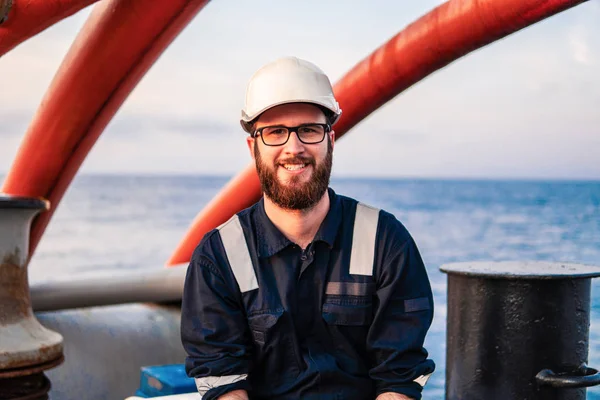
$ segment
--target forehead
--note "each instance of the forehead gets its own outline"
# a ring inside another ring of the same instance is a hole
[[[274,107],[264,112],[258,119],[255,124],[256,128],[271,125],[280,125],[293,126],[305,123],[326,123],[326,117],[320,108],[312,104],[298,103],[286,104]]]

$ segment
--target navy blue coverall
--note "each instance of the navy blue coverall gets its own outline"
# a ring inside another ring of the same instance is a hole
[[[338,194],[329,188],[330,208],[313,241],[304,250],[289,240],[274,226],[265,213],[263,200],[238,214],[256,277],[258,287],[241,293],[218,230],[209,231],[194,252],[187,273],[182,305],[181,338],[188,356],[185,363],[187,373],[208,390],[202,399],[210,400],[234,389],[246,389],[251,399],[372,399],[384,392],[398,392],[420,400],[423,386],[414,380],[432,373],[435,367],[422,345],[433,318],[433,297],[425,266],[409,231],[391,214],[381,209],[377,226],[372,276],[350,274],[348,266],[352,245],[354,217],[358,201]]]

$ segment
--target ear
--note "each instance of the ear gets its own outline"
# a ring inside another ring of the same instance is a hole
[[[255,140],[256,139],[251,136],[249,136],[246,138],[248,149],[249,147],[250,154],[253,160],[255,159],[254,148],[254,144]]]
[[[331,142],[332,150],[334,147],[335,135],[335,131],[331,130],[329,133]]]

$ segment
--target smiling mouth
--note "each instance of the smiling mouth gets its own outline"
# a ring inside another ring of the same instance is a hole
[[[292,164],[288,163],[280,165],[287,170],[291,171],[295,171],[300,170],[304,168],[309,164],[307,163],[299,163],[301,164],[296,163]]]

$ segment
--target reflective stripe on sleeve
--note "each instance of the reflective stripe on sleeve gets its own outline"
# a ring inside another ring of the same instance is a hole
[[[420,386],[424,387],[428,380],[432,374],[430,373],[431,374],[423,375],[419,376],[418,378],[414,379],[414,382],[418,383]]]
[[[247,378],[247,374],[240,375],[218,376],[212,376],[200,378],[195,378],[195,383],[199,394],[203,395],[211,389],[217,387],[234,383],[243,380]]]
[[[231,219],[218,228],[232,271],[236,279],[242,293],[258,288],[258,284],[243,231],[238,216],[234,215]]]
[[[375,243],[380,210],[362,203],[358,203],[357,206],[354,225],[351,256],[350,263],[350,274],[372,276],[373,274]]]

